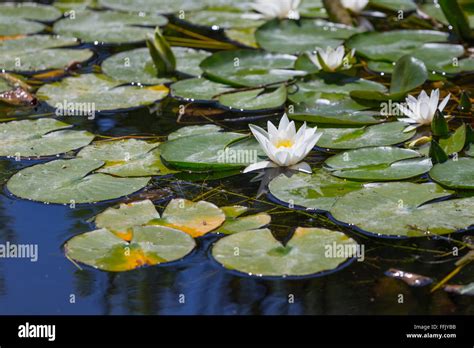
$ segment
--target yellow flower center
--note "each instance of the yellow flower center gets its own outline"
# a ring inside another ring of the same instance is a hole
[[[276,145],[277,148],[286,147],[284,148],[289,148],[293,146],[293,142],[292,141],[288,139],[283,139],[285,140],[279,140]]]

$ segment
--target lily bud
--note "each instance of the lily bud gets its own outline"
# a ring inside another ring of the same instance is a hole
[[[167,76],[175,72],[176,68],[176,60],[174,54],[165,38],[163,36],[158,26],[155,31],[154,36],[149,35],[147,38],[146,43],[155,66],[157,71],[157,77],[162,77]]]

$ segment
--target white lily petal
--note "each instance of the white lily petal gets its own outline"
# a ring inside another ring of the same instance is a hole
[[[262,161],[250,165],[245,168],[243,172],[244,174],[247,173],[259,170],[273,167],[277,167],[278,166],[274,163],[270,161]]]
[[[448,94],[443,100],[440,104],[438,108],[441,111],[443,111],[450,99],[451,94]]]
[[[299,171],[304,173],[311,174],[312,172],[312,170],[308,163],[304,162],[300,162],[300,163],[290,166],[289,168],[293,170]]]

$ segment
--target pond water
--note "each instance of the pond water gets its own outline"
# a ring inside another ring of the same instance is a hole
[[[264,279],[240,274],[225,269],[210,257],[210,248],[220,237],[212,233],[197,239],[197,249],[182,261],[119,273],[105,272],[71,262],[64,255],[63,244],[73,236],[95,229],[91,219],[101,211],[116,204],[120,200],[73,207],[40,203],[19,199],[10,194],[4,186],[5,180],[22,168],[38,162],[1,159],[0,164],[0,243],[38,244],[38,259],[35,263],[25,259],[1,259],[0,264],[0,314],[166,314],[170,315],[223,314],[227,315],[262,314],[272,315],[325,314],[474,314],[474,302],[472,296],[455,296],[444,291],[430,292],[430,287],[412,287],[399,280],[388,277],[384,273],[392,267],[440,280],[454,269],[454,259],[440,257],[450,252],[455,244],[446,237],[397,240],[370,237],[333,222],[325,215],[292,210],[277,204],[264,195],[256,197],[260,182],[250,182],[255,174],[239,175],[222,179],[193,181],[185,176],[170,176],[159,179],[154,178],[146,193],[140,192],[130,198],[147,194],[162,210],[170,198],[203,199],[219,206],[237,204],[248,206],[255,212],[268,212],[273,217],[270,227],[277,239],[287,241],[296,226],[310,227],[324,227],[342,231],[365,246],[365,260],[352,262],[336,272],[319,277],[300,279]],[[135,111],[102,115],[91,121],[83,117],[69,117],[60,119],[102,136],[146,135],[165,136],[186,124],[178,123],[174,105],[166,105],[160,111],[143,108]],[[95,50],[97,56],[81,69],[79,73],[89,73],[114,51],[100,46],[82,45]],[[472,267],[463,269],[456,277],[456,283],[463,284],[474,282]],[[218,123],[228,130],[248,132],[248,121]],[[48,114],[52,110],[41,104],[36,110],[18,118]],[[315,167],[319,167],[327,157],[319,153],[308,160]],[[282,115],[271,115],[268,119],[277,120]],[[196,122],[206,122],[204,118],[196,117]],[[460,234],[449,237],[461,241]]]

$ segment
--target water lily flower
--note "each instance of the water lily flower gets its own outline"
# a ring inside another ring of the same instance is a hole
[[[450,99],[450,94],[444,98],[442,102],[439,104],[440,92],[438,89],[432,90],[430,96],[423,90],[417,98],[410,95],[406,98],[406,105],[399,105],[399,110],[409,118],[399,119],[402,121],[412,125],[405,129],[405,133],[424,125],[430,125],[432,122],[437,110],[441,112],[443,111]]]
[[[262,14],[265,18],[270,19],[276,18],[283,19],[287,18],[296,20],[300,18],[299,13],[297,10],[301,0],[256,0],[252,5],[253,9]]]
[[[318,68],[328,72],[333,72],[341,68],[344,70],[350,69],[352,66],[350,63],[354,57],[355,49],[351,50],[349,53],[345,54],[345,48],[341,45],[335,49],[331,47],[327,47],[326,50],[319,48],[316,49],[316,56],[312,56],[311,59]]]
[[[249,125],[250,129],[257,140],[270,160],[252,164],[245,169],[244,173],[250,172],[266,168],[285,167],[307,173],[312,173],[311,167],[306,163],[302,161],[314,147],[322,134],[316,133],[317,127],[308,129],[305,122],[296,133],[295,121],[290,122],[285,113],[280,121],[278,129],[269,121],[268,124],[268,132],[257,126],[253,125]]]
[[[341,4],[346,8],[350,10],[354,13],[359,13],[366,7],[369,2],[369,0],[341,0]]]

